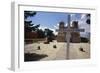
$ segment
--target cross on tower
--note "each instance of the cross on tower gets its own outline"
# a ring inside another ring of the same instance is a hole
[[[68,15],[68,24],[66,29],[66,27],[62,30],[57,29],[56,31],[59,32],[65,32],[66,34],[66,38],[65,39],[67,43],[66,46],[67,47],[66,50],[66,59],[69,59],[69,53],[70,43],[71,33],[74,32],[84,32],[84,29],[72,29],[70,26],[70,15]]]

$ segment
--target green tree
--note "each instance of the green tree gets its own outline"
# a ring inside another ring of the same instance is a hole
[[[87,14],[86,16],[87,18],[86,23],[89,24],[91,23],[90,18],[90,14]]]
[[[37,14],[36,13],[35,11],[24,11],[24,37],[28,39],[30,39],[31,33],[33,31],[37,31],[39,26],[41,25],[39,24],[40,25],[35,25],[31,22],[33,21],[28,19],[29,17],[33,17]],[[29,33],[30,33],[30,34],[29,35]]]
[[[40,25],[41,24],[37,25],[32,24],[32,20],[28,20],[28,17],[33,17],[37,14],[36,13],[35,11],[24,11],[24,26],[25,30],[24,28],[25,33],[29,32],[36,31]]]
[[[44,31],[45,33],[46,38],[47,37],[49,41],[52,41],[54,39],[54,35],[52,30],[48,29],[44,29],[46,30]]]
[[[45,33],[42,29],[38,29],[37,31],[38,35],[38,38],[45,38]]]
[[[36,13],[35,11],[34,11],[24,11],[24,19],[27,19],[28,17],[32,17],[37,14]]]

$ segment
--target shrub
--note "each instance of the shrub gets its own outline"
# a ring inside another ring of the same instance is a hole
[[[55,45],[53,45],[53,48],[57,48],[57,46]]]
[[[39,47],[38,45],[37,50],[40,50],[40,46]]]

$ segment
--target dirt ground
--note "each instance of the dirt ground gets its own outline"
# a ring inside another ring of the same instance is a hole
[[[59,43],[55,41],[54,42],[50,42],[50,44],[38,43],[31,44],[25,45],[24,52],[25,53],[31,53],[42,54],[49,55],[46,57],[39,60],[66,60],[68,56],[67,55],[67,48],[65,47],[67,47],[66,43],[62,42],[64,43]],[[69,59],[89,59],[90,57],[90,44],[88,43],[70,43],[69,54]],[[56,45],[56,47],[53,46]],[[79,49],[82,48],[81,50]]]

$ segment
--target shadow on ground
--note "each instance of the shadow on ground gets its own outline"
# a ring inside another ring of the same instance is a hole
[[[47,57],[49,56],[45,54],[41,54],[31,53],[25,53],[24,56],[24,60],[25,62],[32,61],[38,61],[43,58]]]

